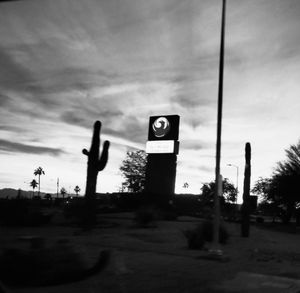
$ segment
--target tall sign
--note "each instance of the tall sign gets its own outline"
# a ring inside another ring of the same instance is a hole
[[[160,202],[166,202],[173,197],[175,190],[176,169],[177,163],[177,156],[179,149],[179,143],[178,139],[179,135],[179,125],[180,117],[177,115],[163,115],[161,116],[151,116],[149,120],[148,139],[146,146],[146,151],[148,155],[146,173],[146,180],[145,191]]]

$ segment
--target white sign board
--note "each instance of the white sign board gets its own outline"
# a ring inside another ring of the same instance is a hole
[[[146,153],[150,154],[159,153],[172,153],[178,152],[178,142],[173,140],[159,140],[155,141],[147,141],[146,146]]]

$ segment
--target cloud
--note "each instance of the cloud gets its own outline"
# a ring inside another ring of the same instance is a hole
[[[184,148],[184,150],[193,150],[197,151],[205,149],[210,149],[211,147],[211,145],[206,141],[195,139],[187,139],[185,140],[184,140],[180,143],[180,147]]]
[[[30,70],[27,70],[22,64],[18,63],[12,55],[8,53],[8,51],[3,48],[0,48],[0,68],[3,68],[0,72],[0,89],[8,89],[13,90],[17,89],[22,90],[27,83],[33,82],[33,79]]]
[[[18,127],[14,125],[0,125],[0,131],[10,131],[18,133],[21,132],[25,132],[23,131],[25,130],[20,127]]]
[[[167,81],[150,81],[146,82],[124,83],[100,87],[91,88],[87,96],[75,97],[63,100],[65,104],[63,109],[58,109],[60,113],[59,119],[66,123],[78,125],[89,129],[95,120],[100,120],[103,124],[103,133],[122,138],[135,143],[144,143],[147,137],[149,115],[157,114],[157,110],[164,112],[163,108],[167,106],[169,113],[174,106],[170,107],[169,101],[176,90],[176,85]]]
[[[63,110],[60,116],[61,121],[68,123],[68,124],[80,126],[86,128],[90,128],[93,122],[97,120],[105,121],[106,128],[109,128],[114,120],[119,120],[122,115],[123,115],[121,111],[117,110],[110,109],[107,105],[105,107],[101,107],[101,104],[97,103],[91,103],[87,102],[86,104],[83,102],[79,102],[68,110]],[[113,134],[117,129],[112,129],[111,129]]]
[[[1,107],[6,106],[8,105],[10,100],[9,96],[0,93],[0,105]]]
[[[66,92],[70,92],[88,93],[92,89],[96,87],[104,87],[114,83],[119,82],[119,75],[110,71],[110,70],[105,71],[100,69],[89,68],[88,66],[74,66],[64,63],[64,67],[55,69],[45,75],[47,76],[37,77],[37,82],[27,87],[27,90],[31,92],[35,95],[42,94],[58,94]]]
[[[39,154],[46,154],[54,156],[58,156],[64,153],[64,151],[60,149],[56,148],[43,147],[39,146],[34,146],[25,144],[17,143],[1,139],[0,140],[0,150],[6,152],[13,153],[17,152],[18,153]]]
[[[119,132],[120,137],[124,137],[130,141],[138,143],[145,143],[147,139],[148,131],[148,117],[144,117],[146,118],[142,120],[134,116],[127,116],[123,123],[119,126],[121,126]]]

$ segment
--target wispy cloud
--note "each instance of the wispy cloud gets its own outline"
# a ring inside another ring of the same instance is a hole
[[[27,83],[31,83],[34,80],[31,74],[30,70],[28,70],[21,64],[18,63],[16,59],[12,55],[2,48],[0,48],[0,67],[6,70],[1,70],[0,75],[0,88],[8,90],[24,89]]]
[[[7,153],[17,153],[38,154],[44,154],[48,155],[57,156],[61,155],[65,152],[63,150],[55,148],[44,147],[40,146],[36,146],[19,143],[9,141],[1,139],[0,140],[0,151]]]

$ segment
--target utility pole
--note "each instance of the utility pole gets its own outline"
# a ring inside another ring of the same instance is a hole
[[[215,250],[218,254],[222,253],[219,249],[215,249],[218,247],[219,237],[220,217],[219,196],[221,196],[220,180],[221,180],[220,170],[221,150],[221,143],[222,121],[222,117],[223,95],[223,83],[224,61],[224,52],[225,32],[226,0],[222,0],[222,9],[221,32],[220,52],[219,69],[219,76],[218,99],[218,105],[217,128],[216,154],[215,182],[214,205],[214,224],[213,243]]]

